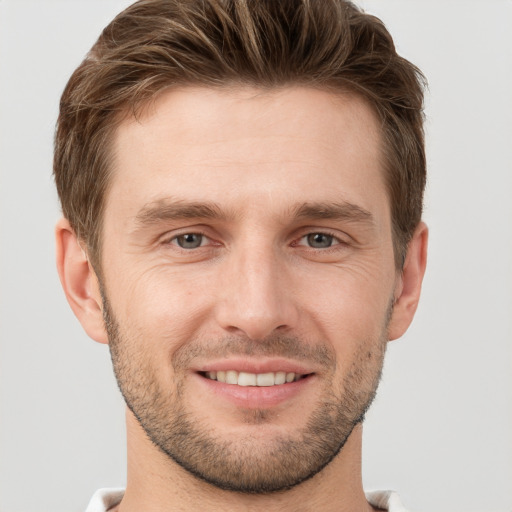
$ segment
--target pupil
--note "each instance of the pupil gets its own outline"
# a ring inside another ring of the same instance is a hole
[[[185,234],[177,238],[178,245],[183,248],[196,248],[200,246],[202,241],[202,235],[194,234]]]
[[[316,233],[308,235],[308,242],[311,247],[318,248],[327,248],[331,246],[333,238],[331,235],[327,235],[322,233]]]

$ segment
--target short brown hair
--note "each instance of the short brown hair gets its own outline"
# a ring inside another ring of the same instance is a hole
[[[396,265],[401,268],[412,235],[421,218],[426,172],[423,126],[423,76],[415,66],[397,54],[391,36],[378,18],[364,13],[347,0],[141,0],[120,13],[105,29],[83,62],[72,75],[62,95],[55,139],[54,174],[63,211],[80,240],[84,241],[95,269],[100,270],[100,240],[104,200],[109,184],[112,134],[125,115],[135,114],[158,93],[175,85],[203,85],[211,87],[227,85],[249,85],[267,88],[300,85],[337,91],[351,91],[363,96],[376,111],[382,124],[384,167],[391,211]]]

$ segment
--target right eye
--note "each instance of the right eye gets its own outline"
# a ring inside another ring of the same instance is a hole
[[[175,237],[170,242],[173,243],[184,249],[195,249],[200,247],[206,244],[207,238],[203,235],[199,233],[184,233],[186,234],[179,235]]]
[[[332,235],[324,233],[311,233],[305,236],[307,243],[310,247],[319,249],[323,249],[328,248],[337,243],[338,243]]]

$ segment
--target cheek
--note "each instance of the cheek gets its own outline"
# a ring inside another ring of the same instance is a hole
[[[126,327],[125,331],[143,337],[146,344],[160,344],[160,352],[164,350],[173,351],[186,342],[195,337],[208,310],[208,294],[205,289],[205,284],[207,280],[191,277],[185,272],[178,272],[162,266],[156,266],[139,273],[133,272],[125,273],[110,287],[108,291],[112,306],[118,317],[119,322]]]
[[[352,271],[340,273],[323,282],[323,293],[315,296],[311,299],[309,308],[312,325],[311,330],[313,335],[320,336],[322,340],[329,344],[336,354],[338,370],[342,374],[346,374],[363,352],[365,357],[374,352],[379,353],[382,349],[382,343],[386,341],[386,329],[391,301],[393,294],[393,279],[378,274],[366,273],[362,276],[360,272]]]
[[[380,332],[382,325],[381,319],[384,319],[394,290],[394,274],[384,275],[376,264],[374,271],[368,266],[358,267],[354,265],[350,267],[331,269],[329,274],[315,280],[315,287],[304,288],[303,297],[309,297],[310,309],[315,312],[315,316],[330,330],[335,329],[344,332],[371,332],[373,327]]]

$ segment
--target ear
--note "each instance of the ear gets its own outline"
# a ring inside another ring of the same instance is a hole
[[[58,222],[55,229],[56,241],[56,252],[57,268],[61,283],[67,299],[74,313],[89,336],[96,341],[102,343],[109,343],[103,320],[102,303],[98,280],[85,251],[80,245],[75,233],[66,219],[62,218]]]
[[[411,323],[417,308],[420,296],[421,287],[426,267],[427,257],[428,233],[428,229],[424,222],[420,222],[414,233],[412,238],[408,246],[407,254],[401,274],[397,280],[395,291],[395,300],[391,319],[388,328],[388,339],[393,340],[402,336],[406,331]]]

